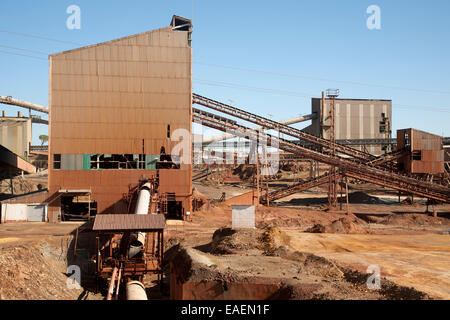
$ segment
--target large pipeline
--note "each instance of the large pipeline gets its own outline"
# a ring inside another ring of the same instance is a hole
[[[149,207],[150,203],[152,183],[145,183],[141,188],[139,192],[137,201],[136,205],[135,214],[148,214]],[[142,252],[145,241],[145,233],[141,232],[137,232],[130,235],[130,239],[129,258],[135,257]]]
[[[119,291],[121,279],[122,269],[123,268],[119,269],[117,279],[117,283],[115,293],[115,299],[118,300],[119,296]]]
[[[144,285],[141,282],[137,281],[131,281],[126,283],[126,299],[129,300],[148,300],[145,289]]]
[[[4,96],[0,95],[0,103],[18,106],[48,114],[49,112],[49,108],[39,105],[25,101],[15,99],[9,96]]]
[[[118,273],[118,268],[116,267],[114,267],[111,278],[109,283],[107,295],[106,300],[111,300],[113,295],[114,295],[114,283],[116,282],[116,278]]]
[[[141,188],[139,192],[136,204],[135,214],[141,214],[145,215],[148,214],[151,196],[152,183],[145,183]],[[148,300],[146,294],[144,285],[138,281],[129,281],[126,285],[126,300]],[[131,241],[128,254],[130,258],[134,257],[138,255],[143,251],[145,240],[145,233],[141,232],[131,233]]]

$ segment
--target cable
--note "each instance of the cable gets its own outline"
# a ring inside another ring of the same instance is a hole
[[[414,91],[418,91],[430,93],[446,94],[450,94],[450,92],[446,91],[440,91],[423,89],[402,87],[396,86],[390,86],[377,84],[373,84],[361,82],[355,82],[351,81],[330,79],[314,77],[297,74],[290,74],[273,72],[255,69],[251,69],[229,66],[215,64],[211,64],[199,62],[192,62],[195,64],[214,67],[221,68],[250,72],[267,74],[293,78],[300,78],[317,81],[321,81],[341,83],[364,86],[386,88],[399,90]]]
[[[79,45],[82,46],[82,44],[74,42],[69,41],[65,41],[52,38],[34,35],[23,33],[15,32],[4,30],[0,30],[0,32],[18,35],[25,37],[32,38],[40,39],[44,40],[57,42],[62,43]]]
[[[272,94],[277,94],[282,95],[299,97],[306,98],[310,99],[315,96],[315,94],[311,94],[280,90],[271,89],[248,86],[231,83],[214,81],[210,80],[206,80],[193,78],[193,80],[201,84],[231,88],[235,88],[240,89],[260,92]],[[392,107],[395,108],[405,109],[409,109],[413,108],[418,109],[425,110],[433,112],[443,112],[450,113],[450,110],[445,110],[450,108],[450,107],[442,107],[440,108],[424,106],[415,106],[402,104],[398,104],[394,103]]]
[[[13,55],[22,56],[36,59],[48,61],[49,60],[41,57],[39,57],[28,55],[17,53],[9,52],[1,50],[0,49],[0,53],[8,54]]]
[[[194,61],[193,63],[195,64],[214,67],[221,68],[250,72],[262,73],[264,74],[275,75],[294,78],[300,78],[317,81],[324,81],[329,82],[344,83],[354,85],[374,87],[386,88],[398,90],[413,91],[418,91],[430,93],[445,94],[450,94],[450,92],[446,91],[429,90],[425,89],[411,88],[396,86],[390,86],[360,82],[322,78],[308,76],[297,74],[290,74],[273,72],[262,70],[237,67],[223,65],[198,62]],[[52,38],[16,32],[5,30],[0,30],[0,32],[23,36],[26,37],[40,39],[62,43],[79,45],[80,47],[85,45],[78,43],[69,41],[65,41]],[[25,49],[17,49],[20,50],[27,50]]]
[[[256,87],[243,85],[231,83],[199,79],[193,78],[193,80],[199,83],[208,85],[217,86],[227,87],[232,88],[245,89],[260,92],[278,94],[283,95],[300,97],[304,98],[308,98],[308,99],[315,95],[312,94],[289,91],[264,88]]]
[[[32,50],[21,48],[8,46],[0,45],[0,47],[16,50],[26,51],[28,52],[40,54],[47,55],[49,54],[45,52]]]
[[[272,72],[262,70],[250,69],[228,66],[198,62],[194,62],[195,64],[250,72],[254,72],[280,76],[302,78],[312,80],[338,82],[352,84],[368,86],[375,86],[379,87],[404,90],[428,92],[446,94],[450,94],[450,92],[436,91],[421,89],[406,88],[402,87],[387,86],[357,82],[326,79],[311,77],[295,74],[288,74]],[[208,85],[250,90],[258,92],[268,93],[305,98],[309,99],[316,94],[305,93],[256,87],[223,82],[199,79],[193,79],[193,80],[202,84]],[[1,32],[19,35],[27,37],[42,39],[51,41],[81,45],[78,43],[66,41],[22,33],[0,30]],[[450,111],[433,107],[427,107],[398,104],[394,104],[393,107],[400,108],[408,108],[425,109],[429,111],[440,112],[450,112]],[[26,57],[35,59],[48,61],[48,59],[24,54],[16,53],[0,50],[0,53]],[[47,53],[40,51],[26,49],[22,48],[0,45],[0,47],[40,54],[48,55]]]

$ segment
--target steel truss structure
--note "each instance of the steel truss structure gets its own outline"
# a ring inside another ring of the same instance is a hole
[[[268,146],[274,146],[280,149],[306,158],[337,167],[341,173],[347,176],[393,189],[444,202],[450,202],[450,187],[437,183],[433,183],[405,174],[400,174],[394,170],[370,163],[371,161],[375,162],[377,158],[367,153],[345,146],[335,144],[335,152],[350,156],[349,158],[330,154],[328,150],[330,144],[328,140],[309,135],[297,129],[286,126],[273,121],[207,98],[194,94],[192,102],[262,126],[269,129],[277,129],[282,133],[315,143],[318,148],[308,148],[284,139],[275,137],[266,133],[256,131],[241,125],[234,121],[193,107],[193,121],[212,128],[251,140],[257,141],[262,139],[266,141]]]

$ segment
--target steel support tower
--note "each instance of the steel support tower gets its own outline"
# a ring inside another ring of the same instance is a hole
[[[339,95],[339,89],[327,89],[326,94],[329,101],[329,151],[331,156],[334,157],[336,156],[335,141],[335,100]],[[336,166],[330,165],[329,170],[328,198],[329,209],[333,209],[337,207],[337,173]],[[323,110],[324,110],[325,106],[322,106]]]

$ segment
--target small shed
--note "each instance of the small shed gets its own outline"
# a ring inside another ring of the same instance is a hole
[[[232,205],[232,229],[256,228],[255,227],[255,206],[251,205]]]
[[[440,174],[444,172],[444,157],[443,138],[440,136],[415,129],[402,129],[397,131],[397,149],[405,149],[409,151],[408,154],[399,159],[399,162],[405,172],[417,174]]]
[[[164,230],[166,227],[165,215],[161,214],[135,215],[134,214],[99,214],[95,218],[92,230],[97,232],[97,276],[105,278],[111,277],[114,267],[123,266],[123,277],[131,277],[142,280],[143,275],[149,272],[158,274],[158,280],[162,281],[162,268],[164,248]],[[128,250],[130,243],[130,235],[137,232],[140,233],[145,233],[145,242],[143,246],[143,255],[139,257],[129,257]]]

